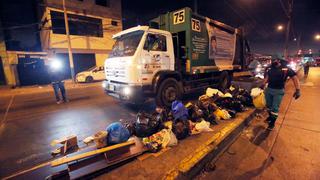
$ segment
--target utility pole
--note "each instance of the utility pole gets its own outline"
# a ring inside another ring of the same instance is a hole
[[[292,18],[293,4],[293,0],[288,0],[288,10],[286,14],[288,18],[288,22],[286,28],[286,35],[285,44],[284,53],[284,57],[287,61],[288,57],[289,52],[288,54],[289,38],[290,34],[291,22]]]
[[[75,84],[75,78],[74,65],[72,52],[71,45],[70,35],[69,28],[67,12],[65,4],[65,0],[62,0],[63,4],[64,18],[65,24],[65,28],[67,37],[68,49],[69,60],[71,72],[71,75],[73,83]]]
[[[194,13],[197,14],[198,14],[198,0],[193,0],[194,2]]]

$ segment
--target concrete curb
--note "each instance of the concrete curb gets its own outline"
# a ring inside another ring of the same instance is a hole
[[[238,136],[243,129],[247,126],[254,116],[259,110],[255,109],[249,114],[245,117],[243,117],[243,121],[237,122],[233,122],[231,123],[205,142],[202,146],[198,147],[194,152],[182,160],[179,165],[175,167],[164,175],[163,179],[169,180],[174,179],[190,179],[197,175],[204,167],[209,162],[217,160],[220,154],[226,150],[229,146]]]

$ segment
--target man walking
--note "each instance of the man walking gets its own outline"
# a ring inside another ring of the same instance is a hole
[[[64,77],[62,71],[62,63],[58,60],[52,60],[50,64],[50,69],[49,69],[51,80],[52,87],[53,87],[56,100],[57,105],[58,104],[60,104],[63,102],[68,102],[67,98],[66,97],[66,91],[64,85],[64,81],[63,83]],[[59,91],[60,89],[61,95],[62,96],[60,99]]]
[[[268,130],[272,130],[278,117],[279,107],[283,97],[285,93],[284,89],[287,78],[290,77],[293,81],[296,90],[293,96],[297,100],[300,96],[300,86],[298,78],[296,73],[291,69],[282,65],[281,64],[280,59],[274,59],[272,63],[270,68],[268,68],[265,76],[265,80],[264,83],[268,83],[268,87],[265,90],[265,95],[267,107],[269,112],[269,116],[267,119],[269,125],[268,126]]]

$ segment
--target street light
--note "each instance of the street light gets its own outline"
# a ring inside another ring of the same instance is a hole
[[[283,31],[284,28],[283,25],[278,25],[277,27],[277,31]]]
[[[314,38],[315,38],[315,40],[319,41],[320,39],[320,34],[316,34]]]

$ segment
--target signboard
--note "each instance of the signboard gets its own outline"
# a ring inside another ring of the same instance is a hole
[[[201,32],[201,28],[200,21],[196,19],[192,18],[191,27],[192,25],[192,30],[194,31]]]
[[[209,52],[209,59],[213,59],[217,65],[232,65],[235,51],[235,35],[222,30],[216,27],[209,25],[209,22],[206,22],[206,27],[207,27],[209,43],[208,42]]]
[[[180,24],[185,22],[185,10],[183,9],[184,10],[177,11],[173,13],[173,24]]]

